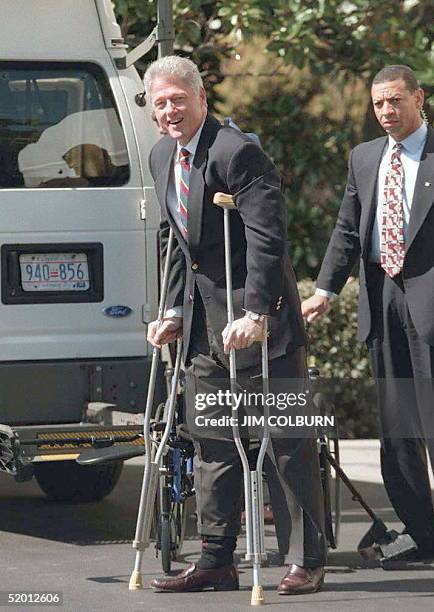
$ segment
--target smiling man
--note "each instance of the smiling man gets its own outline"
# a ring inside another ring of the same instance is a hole
[[[316,293],[302,304],[303,315],[311,322],[328,310],[330,300],[341,291],[354,265],[360,260],[359,326],[358,339],[367,342],[372,370],[376,378],[382,434],[381,455],[381,469],[386,489],[395,511],[418,546],[417,552],[408,554],[408,559],[425,559],[434,557],[434,513],[426,459],[426,449],[434,466],[434,205],[434,130],[423,122],[421,115],[424,95],[412,70],[408,66],[397,65],[384,67],[374,78],[371,93],[374,110],[378,121],[388,135],[357,146],[350,155],[347,185],[337,221],[317,281]]]
[[[155,321],[148,326],[148,341],[157,347],[183,335],[186,372],[186,411],[195,449],[195,483],[198,512],[198,530],[202,537],[202,551],[199,561],[174,578],[153,580],[152,585],[160,591],[182,592],[208,589],[229,590],[238,588],[238,574],[232,562],[240,525],[242,494],[242,467],[236,447],[223,428],[194,429],[196,397],[208,397],[203,415],[218,418],[230,411],[230,406],[214,406],[213,395],[229,388],[229,348],[237,349],[238,380],[252,391],[260,391],[261,340],[265,320],[268,316],[270,377],[304,379],[306,374],[305,351],[306,339],[294,273],[289,259],[285,217],[278,171],[256,143],[236,129],[222,125],[207,111],[206,96],[198,69],[190,60],[170,55],[151,64],[145,75],[145,91],[159,126],[166,134],[151,151],[150,167],[162,212],[161,251],[165,256],[169,227],[174,230],[176,244],[172,260],[167,308],[161,327]],[[326,547],[323,526],[323,511],[316,441],[312,438],[272,439],[269,452],[279,472],[278,479],[289,506],[292,528],[289,555],[290,567],[278,588],[281,595],[313,592],[320,589],[323,582]],[[215,192],[231,193],[237,208],[230,213],[233,291],[235,322],[227,328],[223,211],[212,203]]]

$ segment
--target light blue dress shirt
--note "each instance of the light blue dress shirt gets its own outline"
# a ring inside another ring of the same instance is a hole
[[[406,238],[414,194],[415,185],[420,161],[427,137],[428,130],[427,125],[423,122],[419,128],[402,141],[401,158],[404,176],[403,210],[404,216],[404,238]],[[380,253],[381,233],[384,199],[384,188],[385,180],[389,166],[393,147],[396,142],[389,134],[387,145],[383,153],[378,172],[377,189],[376,202],[377,200],[376,213],[372,233],[370,257],[370,261],[380,263]],[[331,298],[336,297],[336,294],[317,287],[315,294]]]

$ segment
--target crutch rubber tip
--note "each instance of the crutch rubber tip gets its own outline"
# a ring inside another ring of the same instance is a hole
[[[265,603],[264,593],[263,588],[262,586],[253,586],[252,589],[251,602],[251,606],[257,606],[264,605]]]
[[[129,590],[138,590],[143,589],[143,585],[142,576],[140,572],[136,570],[134,570],[130,578],[129,585]]]

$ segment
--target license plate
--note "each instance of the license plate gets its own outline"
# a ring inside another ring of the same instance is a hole
[[[37,254],[20,254],[19,259],[21,275],[21,283],[24,291],[86,291],[90,288],[88,262],[86,253],[39,253]]]
[[[115,426],[141,425],[143,425],[144,421],[144,414],[142,413],[134,414],[136,413],[129,413],[118,411],[112,411],[112,424]]]

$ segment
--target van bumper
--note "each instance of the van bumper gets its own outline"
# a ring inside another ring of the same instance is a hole
[[[71,360],[48,362],[4,362],[0,365],[0,472],[7,472],[19,481],[29,480],[33,474],[32,464],[36,462],[74,460],[86,449],[108,446],[125,445],[129,447],[143,444],[142,427],[138,422],[140,414],[144,414],[151,362],[150,358],[121,358],[115,359]],[[164,364],[159,363],[154,401],[155,406],[165,400]],[[121,416],[118,426],[115,421],[115,415]]]
[[[11,426],[34,425],[55,425],[66,423],[95,421],[93,407],[101,405],[113,406],[114,410],[137,414],[144,412],[151,364],[151,359],[147,357],[121,358],[11,362],[0,362],[0,423]],[[157,377],[155,399],[156,405],[165,399],[164,364],[160,362]]]

